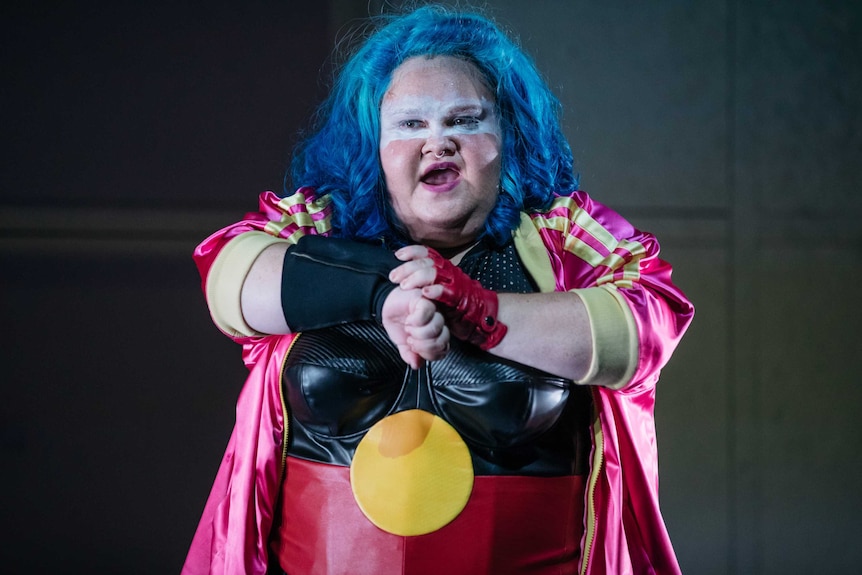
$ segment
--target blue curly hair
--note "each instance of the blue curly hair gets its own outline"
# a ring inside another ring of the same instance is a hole
[[[307,185],[331,196],[333,204],[332,228],[335,235],[359,240],[403,242],[397,230],[401,227],[390,206],[379,158],[379,109],[395,68],[409,58],[419,56],[454,56],[470,62],[480,70],[496,99],[502,130],[502,155],[499,198],[486,221],[483,235],[500,245],[508,241],[519,222],[519,213],[547,207],[555,194],[573,191],[577,186],[571,149],[560,127],[560,105],[530,59],[498,26],[482,15],[429,4],[401,16],[381,17],[382,24],[366,39],[340,69],[329,96],[318,109],[310,135],[297,145],[290,169],[292,189]]]

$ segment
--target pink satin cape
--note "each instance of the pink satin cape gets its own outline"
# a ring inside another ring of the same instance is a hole
[[[581,573],[588,575],[675,574],[680,571],[659,507],[657,455],[654,420],[655,386],[661,370],[693,317],[693,307],[683,293],[671,282],[671,267],[658,257],[659,247],[654,237],[636,230],[619,215],[580,192],[558,198],[550,212],[530,215],[548,252],[559,291],[592,287],[611,281],[623,295],[634,317],[638,334],[638,363],[634,376],[622,390],[593,387],[593,395],[598,417],[594,426],[593,459],[587,493]],[[243,356],[250,373],[237,402],[236,423],[182,571],[184,575],[266,574],[269,537],[281,481],[284,456],[284,413],[280,393],[280,370],[294,337],[288,335],[236,339],[243,344]],[[277,234],[287,239],[306,233],[318,233],[312,222],[326,217],[326,210],[309,213],[305,205],[321,206],[312,189],[302,188],[306,201],[286,204],[270,191],[260,196],[260,212],[247,215],[245,219],[210,236],[194,252],[205,285],[207,272],[224,243],[248,230],[263,230],[269,221],[281,222]],[[569,248],[575,238],[606,258],[591,264]],[[620,241],[618,246],[601,242],[589,229],[596,224]],[[635,278],[630,270],[612,263],[618,261],[636,262]]]

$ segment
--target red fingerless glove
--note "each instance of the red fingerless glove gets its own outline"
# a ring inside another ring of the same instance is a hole
[[[436,283],[443,287],[443,294],[436,299],[452,335],[461,340],[467,341],[486,351],[496,346],[503,338],[507,331],[507,326],[497,320],[498,306],[498,298],[496,292],[483,288],[479,282],[472,279],[458,267],[432,249],[428,248],[428,254],[437,270]]]

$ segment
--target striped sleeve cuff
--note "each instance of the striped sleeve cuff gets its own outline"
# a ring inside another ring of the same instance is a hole
[[[243,284],[255,260],[266,248],[277,243],[290,243],[286,240],[274,237],[264,232],[250,231],[231,239],[223,248],[214,261],[207,278],[205,292],[211,316],[218,328],[231,337],[239,337],[262,335],[249,326],[243,318],[241,306],[241,295]]]
[[[570,290],[580,297],[586,308],[589,318],[592,333],[593,353],[589,372],[577,384],[598,385],[614,389],[620,389],[631,379],[636,369],[638,357],[638,341],[636,325],[632,314],[621,294],[613,286]]]

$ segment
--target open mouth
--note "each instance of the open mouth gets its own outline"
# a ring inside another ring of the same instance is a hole
[[[424,175],[421,179],[422,182],[431,185],[444,185],[452,182],[458,179],[459,173],[455,170],[448,168],[441,169],[434,169]]]
[[[429,167],[420,179],[422,183],[430,187],[437,188],[449,188],[455,185],[460,177],[460,172],[455,164],[451,163],[439,163]]]

